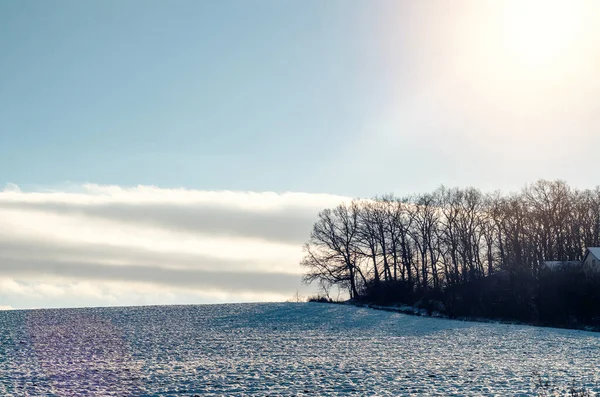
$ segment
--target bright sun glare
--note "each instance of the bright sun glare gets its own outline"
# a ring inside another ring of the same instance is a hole
[[[581,56],[581,42],[586,40],[585,34],[587,11],[586,6],[594,4],[578,1],[562,1],[522,0],[524,1],[506,2],[507,8],[502,20],[504,37],[503,44],[507,51],[506,56],[511,57],[518,67],[522,69],[535,69],[554,65],[559,68]]]

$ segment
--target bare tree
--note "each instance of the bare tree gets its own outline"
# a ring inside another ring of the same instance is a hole
[[[318,220],[313,227],[310,240],[304,247],[305,255],[301,263],[303,267],[307,268],[307,272],[304,277],[304,281],[308,283],[322,279],[331,284],[343,285],[347,287],[351,298],[358,296],[358,283],[366,283],[367,281],[357,264],[357,256],[356,245],[358,241],[358,205],[355,201],[350,204],[342,204],[332,210],[327,209],[318,214]]]
[[[401,199],[388,195],[370,200],[356,200],[319,213],[309,241],[304,247],[305,253],[302,264],[306,269],[305,282],[320,282],[326,292],[332,286],[345,288],[353,299],[368,290],[364,286],[383,286],[386,282],[402,280],[404,284],[394,284],[401,288],[407,284],[409,291],[426,296],[431,288],[438,291],[450,286],[473,283],[499,271],[508,271],[509,277],[540,277],[540,263],[545,260],[581,260],[586,247],[600,245],[600,188],[580,191],[572,188],[562,181],[540,181],[527,186],[517,193],[503,195],[498,192],[485,195],[476,189],[447,189],[443,187],[429,194],[422,194]],[[531,296],[514,290],[515,296]]]

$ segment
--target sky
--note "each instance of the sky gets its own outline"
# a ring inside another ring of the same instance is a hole
[[[563,179],[575,187],[595,187],[600,137],[600,27],[600,5],[594,1],[444,1],[274,0],[172,1],[43,1],[0,2],[0,186],[6,186],[0,194],[0,306],[15,308],[282,300],[296,293],[313,291],[300,283],[302,246],[319,210],[351,197],[369,197],[385,193],[405,194],[432,190],[441,184],[510,191],[541,178]]]

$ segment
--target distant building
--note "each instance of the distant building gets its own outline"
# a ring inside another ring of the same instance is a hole
[[[546,268],[550,270],[559,270],[574,269],[578,268],[582,266],[582,262],[576,261],[544,261],[540,264],[542,268]]]
[[[600,247],[589,247],[587,250],[582,263],[583,268],[588,271],[595,272],[600,272]]]
[[[544,261],[540,264],[541,268],[545,268],[554,271],[559,270],[576,269],[580,269],[590,273],[600,273],[600,247],[588,247],[585,255],[582,261]]]

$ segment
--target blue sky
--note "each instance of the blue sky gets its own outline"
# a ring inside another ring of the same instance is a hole
[[[530,157],[530,147],[544,141],[546,158],[561,153],[560,140],[567,137],[566,126],[577,129],[578,137],[594,144],[599,141],[591,131],[599,124],[593,107],[598,91],[593,86],[584,98],[579,88],[589,71],[578,71],[583,78],[565,77],[565,67],[544,65],[549,79],[530,85],[541,74],[522,66],[510,69],[523,54],[503,48],[514,13],[530,12],[531,24],[561,22],[563,8],[550,15],[513,7],[507,20],[492,20],[506,8],[465,0],[450,6],[441,2],[315,0],[299,1],[259,0],[255,1],[189,1],[3,2],[0,6],[0,180],[32,189],[70,182],[127,185],[147,184],[212,190],[291,191],[320,192],[365,196],[386,192],[408,193],[431,189],[439,184],[476,186],[486,189],[513,189],[539,178],[562,178],[584,187],[596,182],[583,178],[577,164],[559,164],[537,158],[525,167],[511,165]],[[596,46],[571,54],[571,58],[583,58],[591,71],[598,62]],[[536,114],[549,118],[566,106],[559,120],[531,119]],[[558,124],[560,129],[548,141],[543,135]],[[546,98],[564,98],[576,93],[566,104]],[[577,146],[568,154],[574,157],[586,150]],[[516,32],[517,36],[532,35],[530,30]],[[586,41],[593,44],[596,39],[587,32]],[[476,43],[476,37],[485,37],[488,43]],[[499,75],[498,63],[509,74]],[[504,90],[488,85],[495,80]],[[564,53],[562,48],[551,48],[556,53]],[[581,43],[581,36],[568,38]]]
[[[214,189],[326,191],[328,186],[319,180],[319,169],[336,150],[355,135],[360,125],[380,107],[388,92],[384,72],[370,47],[377,38],[371,31],[377,24],[376,12],[360,2],[225,1],[221,2],[179,1],[168,4],[160,1],[34,2],[4,2],[0,7],[0,46],[2,50],[0,98],[1,117],[0,180],[26,185],[52,185],[66,181],[133,185],[137,183]],[[352,194],[367,193],[357,188],[333,184],[334,188]]]
[[[354,0],[86,1],[0,1],[0,190],[0,245],[0,306],[20,307],[230,301],[281,299],[300,287],[301,247],[319,210],[350,197],[366,197],[392,192],[402,195],[432,190],[441,184],[510,191],[541,178],[565,180],[574,187],[596,187],[600,136],[600,29],[600,4],[593,1],[508,0],[496,3],[477,0],[437,1]],[[240,291],[239,283],[252,273],[269,275]]]

